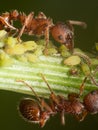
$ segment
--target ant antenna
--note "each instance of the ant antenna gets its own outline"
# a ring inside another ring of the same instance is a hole
[[[87,24],[84,22],[80,21],[68,20],[69,24],[74,25],[82,26],[83,28],[87,28]]]
[[[91,79],[94,84],[94,85],[98,86],[98,82],[96,82],[96,81],[92,75],[90,75],[90,77]]]
[[[51,88],[46,79],[44,75],[41,73],[42,78],[48,87],[51,93],[53,93],[52,89]]]
[[[98,65],[93,73],[93,75],[90,75],[90,77],[91,79],[94,84],[94,85],[98,86],[98,82],[94,79],[94,75],[98,72]]]
[[[31,90],[39,101],[41,101],[41,100],[36,93],[32,87],[32,86],[29,85],[29,84],[22,80],[17,80],[17,82],[21,82],[31,89]]]

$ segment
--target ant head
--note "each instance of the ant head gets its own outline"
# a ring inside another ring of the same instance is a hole
[[[88,111],[89,112],[93,114],[98,113],[98,90],[93,90],[95,91],[92,91],[85,96],[84,99],[84,104],[86,108]]]
[[[47,111],[43,111],[41,114],[40,121],[40,123],[39,123],[41,127],[45,127],[44,126],[49,118],[50,118],[50,116]]]
[[[51,29],[51,33],[53,37],[56,41],[65,45],[68,49],[72,49],[73,45],[73,34],[74,34],[72,30],[65,24],[60,22],[58,22],[58,23],[54,25]]]

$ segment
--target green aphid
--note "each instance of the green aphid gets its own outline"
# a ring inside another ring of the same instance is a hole
[[[5,30],[0,30],[0,41],[7,37],[8,34],[7,33]]]
[[[91,60],[91,64],[94,65],[98,65],[98,59],[96,58],[92,58]]]
[[[35,50],[37,48],[37,44],[34,41],[27,41],[27,42],[16,43],[18,42],[13,39],[13,38],[10,37],[7,43],[8,43],[8,46],[5,47],[5,52],[8,53],[9,55],[21,55],[24,54],[25,52],[27,52],[27,51],[32,51]],[[10,43],[12,41],[12,43]],[[12,40],[10,41],[10,40]],[[10,44],[9,43],[10,43]],[[13,45],[12,45],[13,44]]]
[[[9,37],[7,38],[5,43],[6,43],[4,51],[8,54],[11,55],[19,55],[24,53],[25,51],[25,50],[24,46],[20,43],[19,42],[17,39],[18,38]]]
[[[71,56],[64,60],[64,64],[67,65],[72,66],[80,64],[81,60],[82,59],[78,56],[75,55]]]
[[[36,62],[38,61],[38,57],[34,54],[30,53],[26,53],[25,56],[29,62],[37,63]]]
[[[44,48],[42,45],[38,45],[37,49],[34,51],[34,54],[37,56],[39,56],[43,54]]]
[[[45,46],[46,45],[46,41],[43,39],[36,41],[37,45],[41,45]]]
[[[86,76],[90,76],[91,73],[90,68],[88,65],[89,64],[83,63],[81,63],[81,67],[83,72],[85,75]]]
[[[13,60],[9,55],[4,52],[5,51],[0,50],[0,66],[8,66],[12,65],[13,61]]]
[[[48,48],[47,51],[48,55],[52,56],[56,54],[58,53],[56,52],[58,52],[56,48]]]
[[[60,51],[61,56],[65,57],[69,57],[71,55],[66,46],[65,45],[61,45],[59,48],[59,53]]]
[[[3,48],[5,44],[3,43],[5,42],[0,41],[0,48]]]
[[[12,47],[16,45],[15,44],[19,43],[18,39],[13,37],[8,37],[5,42],[8,47]]]
[[[33,50],[37,49],[37,44],[33,41],[28,41],[26,42],[22,42],[21,45],[22,43],[25,49],[25,51],[35,51]]]
[[[5,40],[7,37],[7,32],[3,30],[0,30],[0,48],[3,48],[5,45]]]
[[[16,59],[22,62],[27,62],[28,61],[26,56],[24,55],[26,54],[22,55],[15,56]]]
[[[22,45],[24,44],[17,43],[19,44],[15,44],[14,46],[8,46],[5,48],[5,52],[10,55],[21,55],[25,53],[25,51],[26,51],[24,46]]]

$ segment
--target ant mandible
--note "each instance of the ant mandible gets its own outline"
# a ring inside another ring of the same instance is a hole
[[[64,126],[65,122],[64,114],[71,114],[76,117],[79,121],[82,121],[86,115],[86,111],[84,106],[82,102],[79,101],[79,95],[75,93],[70,94],[68,95],[68,99],[67,99],[60,95],[56,95],[52,90],[50,86],[46,80],[43,74],[41,74],[42,77],[44,81],[47,85],[51,93],[50,94],[49,101],[50,99],[50,104],[46,103],[47,102],[43,99],[39,97],[38,96],[31,86],[24,81],[22,80],[18,80],[18,82],[22,82],[23,83],[28,87],[29,87],[35,96],[36,96],[37,100],[32,99],[30,98],[26,98],[22,99],[19,105],[18,109],[23,118],[32,123],[36,123],[40,125],[42,127],[44,126],[46,122],[50,117],[51,116],[53,116],[57,114],[58,113],[60,113],[61,117],[61,122]],[[81,84],[84,85],[84,83]]]

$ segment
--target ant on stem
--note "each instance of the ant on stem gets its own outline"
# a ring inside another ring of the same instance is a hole
[[[51,33],[52,37],[58,42],[65,45],[68,49],[72,51],[74,48],[74,32],[73,25],[78,25],[84,27],[86,27],[86,24],[84,22],[71,20],[67,21],[66,24],[62,22],[56,22],[58,23],[54,24],[51,18],[47,18],[43,12],[41,12],[37,15],[39,16],[34,17],[34,12],[32,12],[28,15],[27,15],[24,13],[19,12],[16,10],[12,10],[14,11],[3,13],[0,17],[0,23],[1,21],[0,26],[1,26],[0,29],[2,29],[6,28],[7,25],[8,32],[12,30],[13,29],[14,29],[18,30],[14,27],[13,26],[13,21],[17,21],[16,20],[20,21],[20,22],[22,26],[22,28],[17,31],[16,31],[15,35],[18,31],[18,35],[17,37],[20,42],[20,38],[24,33],[29,35],[44,36],[45,36],[45,38],[46,44],[45,46],[46,50],[49,42],[49,33]]]
[[[73,93],[71,93],[69,94],[67,99],[60,95],[56,95],[52,90],[50,86],[45,78],[43,74],[41,74],[42,78],[46,84],[50,91],[50,95],[49,100],[50,100],[50,104],[49,104],[43,99],[38,96],[31,86],[24,81],[22,80],[18,80],[16,81],[21,82],[31,89],[31,90],[35,96],[37,100],[36,100],[29,98],[25,98],[21,100],[19,105],[18,108],[19,111],[23,118],[27,120],[27,121],[32,123],[36,123],[40,125],[40,127],[43,127],[46,123],[47,120],[52,116],[57,115],[55,114],[60,113],[61,117],[61,122],[64,126],[65,122],[65,119],[64,114],[70,114],[74,116],[80,121],[81,121],[85,118],[86,114],[86,110],[84,105],[83,103],[79,101],[79,94]],[[83,80],[82,86],[84,85],[84,81]]]

